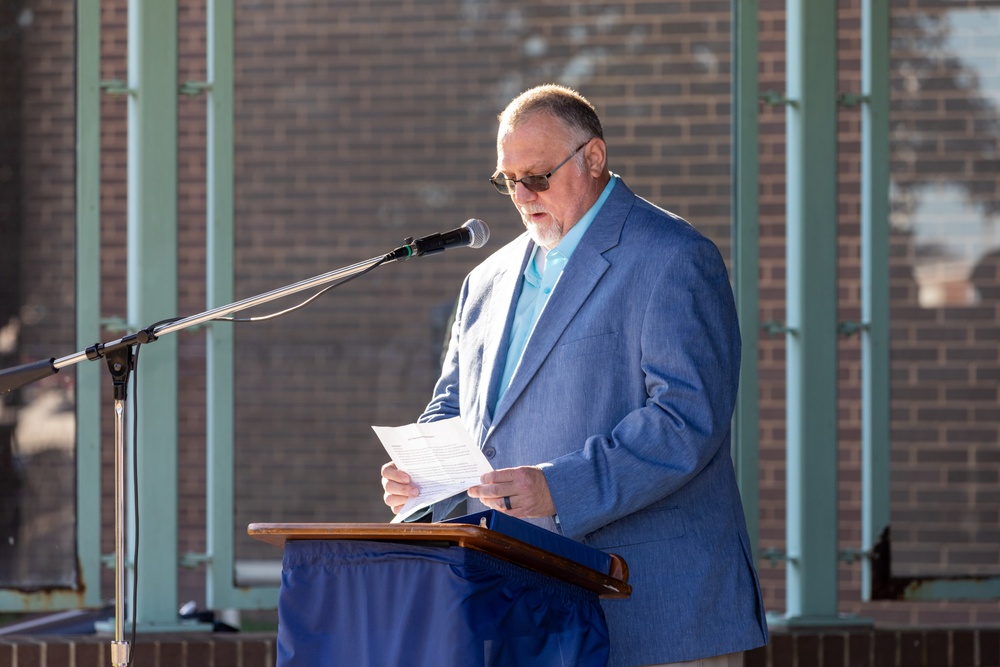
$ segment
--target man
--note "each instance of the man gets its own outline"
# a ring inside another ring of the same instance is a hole
[[[533,522],[594,547],[620,555],[628,562],[633,593],[629,599],[603,602],[610,632],[611,664],[627,666],[658,664],[742,665],[743,651],[767,643],[766,623],[730,454],[730,424],[738,382],[740,340],[728,275],[717,248],[685,221],[637,197],[607,167],[607,150],[599,117],[588,101],[571,89],[550,85],[530,89],[513,100],[499,118],[497,169],[491,181],[501,194],[509,194],[528,231],[473,270],[464,283],[442,375],[421,421],[459,416],[496,469],[467,491],[468,513],[490,508]],[[385,502],[396,512],[420,490],[391,462],[382,469]],[[435,520],[455,506],[455,498],[435,508]]]

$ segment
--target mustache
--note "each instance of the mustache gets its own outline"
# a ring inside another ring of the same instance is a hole
[[[530,205],[521,208],[520,210],[523,215],[529,215],[539,213],[547,213],[547,211],[544,207],[535,205]]]

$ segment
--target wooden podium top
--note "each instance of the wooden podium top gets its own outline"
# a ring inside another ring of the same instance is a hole
[[[631,593],[626,562],[621,557],[611,554],[611,572],[602,573],[499,532],[480,526],[466,524],[434,523],[385,524],[381,523],[253,523],[248,526],[248,534],[257,539],[282,548],[287,540],[353,540],[443,543],[473,549],[590,590],[603,598],[628,598]]]

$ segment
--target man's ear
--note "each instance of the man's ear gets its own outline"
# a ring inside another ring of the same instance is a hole
[[[598,178],[606,172],[606,144],[601,138],[594,138],[584,150],[586,162],[588,170],[592,177]]]

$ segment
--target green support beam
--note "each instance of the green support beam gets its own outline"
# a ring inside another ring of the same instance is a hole
[[[176,0],[128,1],[128,87],[132,92],[128,98],[128,320],[133,326],[144,327],[177,315],[177,4]],[[144,631],[168,631],[178,628],[178,515],[177,511],[178,451],[178,337],[167,336],[141,349],[136,390],[128,398],[138,409],[137,453],[139,496],[138,516],[141,528],[138,577],[129,577],[132,587],[138,582],[138,601],[129,614]],[[129,524],[129,558],[135,537]]]
[[[209,0],[207,7],[207,71],[210,84],[207,109],[207,228],[207,310],[234,302],[233,104],[233,6],[229,0]],[[234,440],[234,335],[233,324],[215,322],[208,325],[206,359],[207,405],[206,479],[207,535],[206,604],[213,609],[234,605],[227,601],[234,579]]]
[[[889,233],[889,39],[889,0],[863,0],[862,7],[862,177],[861,198],[862,353],[862,552],[869,556],[862,560],[862,599],[872,600],[873,564],[870,556],[890,524],[890,434]]]
[[[207,381],[206,505],[207,509],[206,604],[211,609],[241,608],[275,608],[277,604],[278,586],[251,588],[235,586],[235,539],[233,521],[235,515],[234,408],[234,332],[232,323],[209,323],[207,331],[206,371]],[[232,0],[208,0],[207,9],[208,104],[207,109],[207,310],[234,303],[234,182],[233,103],[234,9]]]
[[[101,304],[100,271],[100,129],[100,4],[98,0],[80,0],[77,4],[76,23],[76,345],[81,350],[99,341]],[[77,550],[84,606],[99,607],[104,599],[100,591],[101,551],[100,473],[101,469],[101,400],[111,395],[110,380],[105,364],[93,362],[76,365],[76,471]]]
[[[759,516],[759,421],[758,356],[759,322],[758,287],[759,274],[758,123],[758,0],[733,0],[733,79],[732,90],[733,112],[732,127],[733,249],[732,256],[735,300],[741,329],[742,351],[739,392],[733,422],[733,456],[745,514],[752,553],[758,554]]]
[[[786,339],[787,420],[786,609],[784,617],[775,621],[789,626],[837,623],[838,514],[837,509],[837,153],[837,3],[808,0],[786,0],[786,71],[787,75],[786,134],[787,234],[786,265],[787,326]]]

